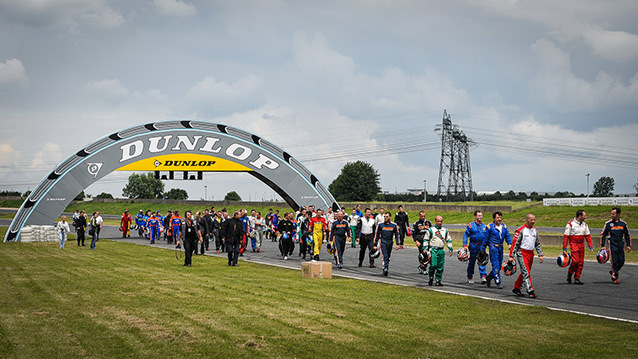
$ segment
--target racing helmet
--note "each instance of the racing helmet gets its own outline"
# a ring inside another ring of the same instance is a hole
[[[489,257],[485,251],[480,251],[477,255],[477,261],[480,266],[485,266],[489,263],[488,262]]]
[[[412,228],[409,228],[408,226],[406,233],[407,236],[412,236]]]
[[[327,252],[330,254],[334,254],[336,252],[336,248],[334,242],[328,242],[326,246]]]
[[[560,267],[564,268],[570,265],[571,261],[571,256],[565,253],[561,253],[557,258],[557,263],[559,266]]]
[[[373,248],[372,252],[370,252],[370,257],[373,258],[379,258],[381,254],[380,250],[377,248]]]
[[[598,263],[602,264],[606,263],[609,259],[609,252],[606,247],[605,249],[603,246],[597,253],[597,259]]]
[[[502,265],[501,269],[504,273],[506,276],[510,276],[516,273],[516,263],[515,261],[509,262],[511,261],[504,261]]]
[[[309,235],[306,240],[307,245],[312,246],[314,243],[312,235]]]
[[[287,233],[283,233],[282,235],[282,239],[287,239],[289,238],[289,234]]]
[[[469,250],[465,247],[460,247],[457,253],[457,256],[458,260],[464,262],[469,260],[470,254]]]
[[[431,254],[429,251],[425,250],[421,253],[419,253],[418,257],[420,262],[422,263],[426,263],[431,261]]]

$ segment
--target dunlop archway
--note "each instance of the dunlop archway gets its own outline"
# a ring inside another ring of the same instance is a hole
[[[293,208],[305,205],[314,205],[317,209],[338,208],[336,201],[316,177],[292,156],[275,145],[253,134],[226,125],[197,121],[166,121],[142,125],[117,132],[96,141],[77,152],[58,165],[33,191],[19,209],[10,226],[4,241],[18,241],[23,226],[52,224],[72,200],[82,191],[111,172],[118,170],[135,171],[198,171],[245,172],[257,178],[275,191]]]

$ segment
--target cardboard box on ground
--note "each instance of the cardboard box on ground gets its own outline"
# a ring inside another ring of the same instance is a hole
[[[332,262],[302,262],[302,278],[319,278],[332,279]]]

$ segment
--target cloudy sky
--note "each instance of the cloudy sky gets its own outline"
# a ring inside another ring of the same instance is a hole
[[[478,0],[427,1],[394,0],[309,1],[65,0],[0,0],[0,190],[32,190],[56,164],[100,137],[134,125],[169,119],[198,119],[231,125],[261,135],[298,158],[328,187],[347,161],[363,160],[373,164],[380,174],[382,189],[392,192],[422,187],[425,178],[429,193],[436,192],[441,144],[434,125],[441,122],[444,109],[477,145],[470,151],[475,190],[558,191],[586,192],[586,173],[590,173],[591,186],[601,176],[614,176],[617,193],[630,193],[638,177],[638,4],[635,0],[605,1],[516,1]],[[244,199],[270,199],[276,196],[270,189],[246,174],[206,174],[203,182],[167,182],[167,187],[187,188],[191,198],[203,198],[206,184],[208,199],[221,199],[229,190],[237,190]],[[129,173],[113,173],[88,189],[88,193],[108,192],[119,197]]]

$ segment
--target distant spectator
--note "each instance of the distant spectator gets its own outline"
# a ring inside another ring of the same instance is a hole
[[[63,249],[64,247],[65,242],[67,238],[67,235],[70,231],[69,226],[67,221],[66,223],[66,216],[61,216],[61,221],[57,223],[56,227],[57,227],[60,239],[59,243],[60,249]]]
[[[99,235],[101,231],[103,224],[103,218],[101,216],[99,211],[95,213],[97,213],[97,217],[96,217],[98,225],[97,229],[98,237],[99,239]]]
[[[99,216],[99,212],[94,212],[92,217],[90,220],[89,235],[91,235],[92,239],[90,248],[92,249],[90,250],[95,250],[99,235],[99,231],[101,227],[101,223],[98,220]]]
[[[79,216],[74,224],[76,231],[77,246],[85,246],[85,233],[87,225],[88,220],[86,214],[84,210],[81,210]]]

